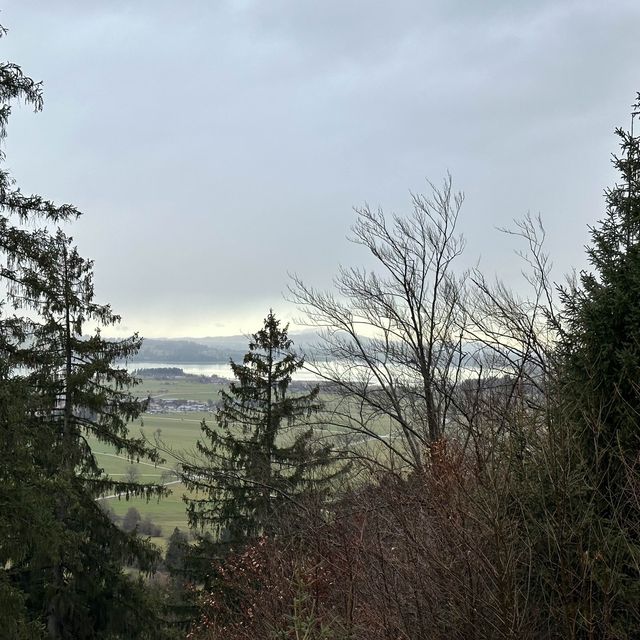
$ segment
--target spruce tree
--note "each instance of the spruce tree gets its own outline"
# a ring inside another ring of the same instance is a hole
[[[20,299],[7,300],[7,287],[12,286],[17,293],[23,288],[23,279],[30,279],[27,265],[37,263],[48,235],[44,229],[33,228],[38,222],[43,225],[60,223],[77,217],[78,212],[68,205],[58,206],[37,196],[25,196],[14,186],[14,182],[7,170],[0,165],[0,277],[3,294],[0,304],[0,595],[0,618],[9,637],[35,637],[44,632],[44,624],[26,611],[27,598],[18,567],[28,564],[38,550],[46,548],[53,534],[53,516],[49,507],[49,484],[38,462],[53,442],[50,431],[40,429],[39,412],[42,404],[25,380],[23,365],[29,358],[22,347],[29,340],[26,320],[19,315]],[[5,142],[12,101],[18,100],[30,105],[37,111],[42,108],[41,86],[22,73],[21,68],[12,63],[1,63],[0,68],[0,143]],[[4,161],[4,151],[0,151],[0,161]],[[0,26],[0,37],[7,32]]]
[[[328,448],[313,445],[313,429],[301,429],[301,423],[322,407],[318,400],[319,389],[317,385],[305,393],[291,394],[290,389],[293,374],[303,366],[304,360],[292,351],[292,341],[288,336],[288,325],[282,328],[271,310],[262,327],[252,338],[242,364],[231,361],[234,380],[227,391],[222,392],[215,425],[211,426],[204,421],[201,426],[203,438],[197,443],[197,449],[206,464],[184,464],[182,478],[189,489],[205,493],[203,497],[188,500],[188,513],[191,526],[211,526],[219,543],[238,544],[271,532],[278,512],[303,500],[306,493],[322,489],[331,474],[327,471],[332,462]]]
[[[566,324],[562,342],[561,390],[565,412],[563,418],[571,424],[570,441],[562,444],[572,448],[570,472],[583,468],[584,483],[573,506],[578,521],[589,526],[580,533],[579,545],[574,555],[575,575],[586,579],[588,597],[576,606],[583,607],[577,618],[583,622],[578,637],[631,637],[624,634],[640,625],[640,384],[640,138],[618,128],[622,152],[613,162],[620,175],[619,183],[606,192],[606,216],[591,232],[591,243],[587,250],[591,270],[581,273],[578,286],[563,292]],[[634,111],[640,111],[640,95]]]
[[[182,532],[177,526],[169,538],[165,555],[165,566],[175,579],[181,577],[184,573],[185,558],[189,545],[187,533]]]
[[[141,339],[105,340],[99,331],[120,321],[108,306],[94,302],[92,263],[80,257],[70,238],[56,227],[80,215],[69,205],[58,206],[38,196],[23,196],[6,171],[0,168],[0,283],[3,293],[0,320],[0,605],[0,617],[16,638],[43,633],[52,638],[157,637],[147,598],[140,585],[123,574],[123,564],[134,561],[143,569],[150,569],[159,554],[144,542],[117,529],[96,501],[105,491],[150,496],[164,493],[163,487],[115,481],[104,473],[91,449],[90,439],[110,446],[128,458],[158,460],[158,454],[140,438],[130,438],[127,423],[140,415],[145,406],[129,391],[135,380],[116,362],[136,354]],[[11,99],[20,99],[40,110],[42,101],[40,85],[27,78],[15,64],[0,64],[0,139],[5,137]],[[87,321],[98,328],[85,334]]]
[[[564,294],[566,329],[564,336],[565,372],[573,399],[585,427],[581,433],[582,445],[592,467],[605,481],[602,488],[610,493],[611,498],[618,499],[623,491],[628,465],[633,462],[640,448],[640,265],[640,138],[619,128],[616,132],[621,141],[621,155],[614,158],[614,164],[620,174],[620,182],[606,192],[606,215],[599,225],[591,229],[591,245],[586,249],[592,270],[580,273],[580,286]]]

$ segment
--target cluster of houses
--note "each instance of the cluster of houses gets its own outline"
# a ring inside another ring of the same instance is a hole
[[[147,413],[151,414],[183,412],[201,412],[212,411],[215,407],[214,403],[210,402],[205,403],[200,401],[169,398],[150,398],[147,409]]]

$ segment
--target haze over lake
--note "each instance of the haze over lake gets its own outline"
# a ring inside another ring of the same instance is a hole
[[[233,379],[233,374],[229,363],[192,364],[174,363],[133,362],[127,364],[127,369],[131,371],[141,369],[178,368],[183,370],[185,374],[202,375],[209,376],[213,375],[230,380]],[[314,381],[319,380],[318,376],[312,372],[304,370],[299,370],[293,374],[293,379],[299,381]]]

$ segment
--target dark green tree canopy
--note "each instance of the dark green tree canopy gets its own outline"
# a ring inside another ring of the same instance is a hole
[[[212,525],[220,541],[235,543],[249,539],[268,531],[278,510],[299,500],[306,492],[320,487],[318,472],[330,464],[329,449],[313,444],[313,430],[302,427],[309,417],[320,410],[318,385],[303,392],[291,393],[290,388],[293,374],[303,366],[304,360],[293,352],[287,326],[282,327],[271,310],[260,330],[252,336],[242,364],[231,362],[234,379],[227,391],[223,391],[214,427],[202,422],[202,438],[196,446],[204,464],[184,464],[183,477],[190,489],[206,492],[204,497],[189,501],[189,515],[192,525]]]
[[[97,500],[106,493],[153,496],[166,492],[162,486],[115,481],[104,473],[91,448],[91,439],[110,446],[129,459],[159,460],[158,453],[142,439],[130,437],[128,423],[141,414],[145,406],[129,390],[136,382],[118,362],[137,353],[141,340],[137,335],[121,340],[106,340],[99,330],[120,322],[109,306],[95,303],[92,263],[81,257],[69,236],[59,227],[80,215],[72,205],[56,205],[36,195],[23,196],[4,167],[0,169],[0,405],[0,619],[13,625],[15,637],[37,637],[44,629],[51,638],[69,638],[144,637],[152,623],[142,590],[122,572],[124,564],[134,561],[143,569],[150,569],[160,556],[149,544],[116,528]],[[4,139],[12,101],[19,100],[39,110],[42,105],[41,85],[26,77],[16,64],[0,63],[0,142]],[[12,602],[10,611],[2,611],[2,602]]]
[[[615,637],[630,637],[625,632],[638,628],[640,600],[638,559],[640,555],[640,512],[638,500],[638,477],[640,469],[640,137],[618,128],[621,152],[613,161],[620,175],[618,183],[606,191],[606,215],[597,226],[591,229],[591,243],[587,250],[591,270],[580,273],[579,283],[563,292],[565,329],[561,343],[560,392],[563,421],[570,425],[566,441],[557,443],[557,448],[567,447],[571,454],[563,464],[568,473],[582,472],[584,478],[570,506],[562,505],[564,514],[573,511],[576,523],[568,531],[574,538],[575,550],[567,562],[573,562],[575,576],[588,576],[591,606],[579,612],[585,628],[583,637],[608,637],[603,620],[621,632]],[[596,560],[586,570],[584,559],[588,553],[596,554]],[[640,110],[640,93],[634,109],[636,116]],[[573,549],[565,540],[563,550]]]
[[[590,459],[613,483],[610,487],[615,494],[620,491],[625,464],[634,458],[640,447],[640,430],[637,425],[640,409],[640,137],[619,128],[616,133],[620,140],[621,152],[613,161],[621,180],[606,192],[606,213],[599,225],[591,229],[591,244],[586,249],[592,270],[581,273],[579,286],[564,292],[566,331],[563,345],[568,381],[572,389],[570,395],[585,423],[584,444]],[[640,110],[640,97],[633,110]]]

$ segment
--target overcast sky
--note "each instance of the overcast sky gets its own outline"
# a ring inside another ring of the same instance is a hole
[[[10,31],[0,42],[3,58],[20,64],[28,75],[44,82],[45,108],[39,115],[16,106],[8,128],[7,164],[22,189],[78,206],[85,214],[71,231],[84,256],[94,258],[98,299],[110,302],[123,317],[122,332],[137,330],[149,337],[237,334],[256,330],[270,306],[286,318],[294,314],[282,297],[292,271],[313,285],[327,286],[338,265],[366,265],[366,255],[344,239],[355,217],[351,207],[366,202],[398,214],[410,209],[409,191],[425,191],[427,178],[439,183],[448,170],[466,195],[460,227],[468,238],[467,261],[509,278],[518,269],[511,242],[494,229],[529,212],[542,214],[559,279],[573,266],[583,267],[587,227],[603,215],[603,190],[616,179],[609,160],[617,145],[612,129],[629,124],[630,106],[640,85],[640,1],[468,1],[240,0],[5,0],[0,20]]]

